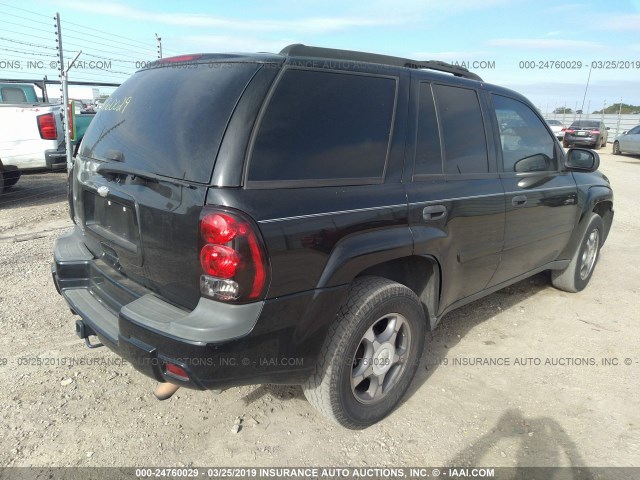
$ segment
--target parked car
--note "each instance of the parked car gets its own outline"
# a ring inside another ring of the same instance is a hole
[[[602,121],[586,120],[579,120],[572,123],[569,128],[565,130],[563,145],[566,148],[576,145],[581,146],[588,146],[595,149],[598,149],[606,145],[608,138],[608,129]]]
[[[626,132],[624,132],[616,138],[613,144],[613,154],[618,155],[622,153],[640,154],[640,125],[639,125]]]
[[[55,286],[77,315],[76,332],[91,347],[97,339],[160,383],[154,394],[166,399],[180,386],[203,390],[258,383],[301,384],[308,400],[329,418],[348,428],[363,428],[385,418],[405,394],[420,362],[426,337],[447,312],[539,272],[550,270],[553,286],[572,293],[587,287],[613,219],[613,194],[608,179],[598,171],[598,153],[576,148],[565,153],[534,106],[519,93],[483,82],[477,75],[455,65],[292,44],[277,54],[202,54],[160,59],[122,83],[87,129],[72,173],[75,228],[56,240],[52,272]]]
[[[564,139],[565,132],[566,128],[564,124],[558,120],[552,119],[546,119],[547,124],[549,125],[552,131],[556,137],[557,138],[561,141]]]
[[[7,188],[16,184],[22,172],[37,169],[57,169],[66,167],[66,159],[62,121],[61,105],[50,103],[45,98],[39,99],[33,84],[0,81],[0,178],[0,195]]]

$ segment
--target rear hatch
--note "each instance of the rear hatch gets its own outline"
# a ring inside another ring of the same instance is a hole
[[[134,293],[139,286],[152,291],[172,303],[190,309],[194,308],[199,298],[199,220],[217,153],[228,122],[239,99],[261,64],[254,62],[212,62],[169,63],[137,72],[116,90],[98,112],[85,134],[74,168],[73,203],[76,223],[84,227],[84,242],[96,258],[92,265],[91,291],[116,312],[127,299],[122,290]]]

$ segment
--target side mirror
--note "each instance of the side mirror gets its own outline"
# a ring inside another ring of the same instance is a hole
[[[593,172],[599,168],[600,160],[599,154],[591,150],[579,148],[572,148],[567,151],[565,162],[565,167],[570,170]]]
[[[606,127],[606,130],[610,130],[610,127]]]
[[[553,170],[552,163],[550,158],[543,154],[536,154],[531,156],[523,158],[514,163],[514,171],[520,173],[527,172],[546,171]]]
[[[626,135],[628,132],[629,131],[624,131],[623,130],[622,135]]]

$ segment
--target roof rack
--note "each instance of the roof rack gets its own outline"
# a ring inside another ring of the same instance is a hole
[[[462,67],[439,61],[420,61],[385,55],[364,52],[308,46],[301,44],[291,44],[282,49],[279,54],[289,56],[298,56],[324,58],[355,61],[416,69],[428,69],[452,74],[456,76],[479,81],[483,81],[481,77]]]

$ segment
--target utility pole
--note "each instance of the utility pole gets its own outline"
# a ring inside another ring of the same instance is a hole
[[[71,142],[69,128],[70,128],[69,109],[68,87],[67,80],[67,71],[65,71],[63,49],[62,42],[60,16],[57,11],[55,18],[56,24],[57,46],[58,50],[60,67],[60,75],[62,95],[63,127],[64,127],[67,171],[71,172],[72,162]]]
[[[71,145],[70,130],[70,116],[69,107],[68,84],[68,73],[75,63],[82,51],[79,52],[69,66],[65,70],[62,42],[60,21],[60,17],[59,13],[56,13],[56,21],[57,47],[59,52],[60,72],[61,85],[63,101],[63,107],[62,111],[63,115],[63,125],[65,137],[65,143],[67,170],[69,173],[71,170],[73,161],[73,157]]]
[[[158,59],[162,59],[163,58],[162,51],[162,41],[161,36],[160,38],[156,32],[155,35],[157,43],[157,49]]]

